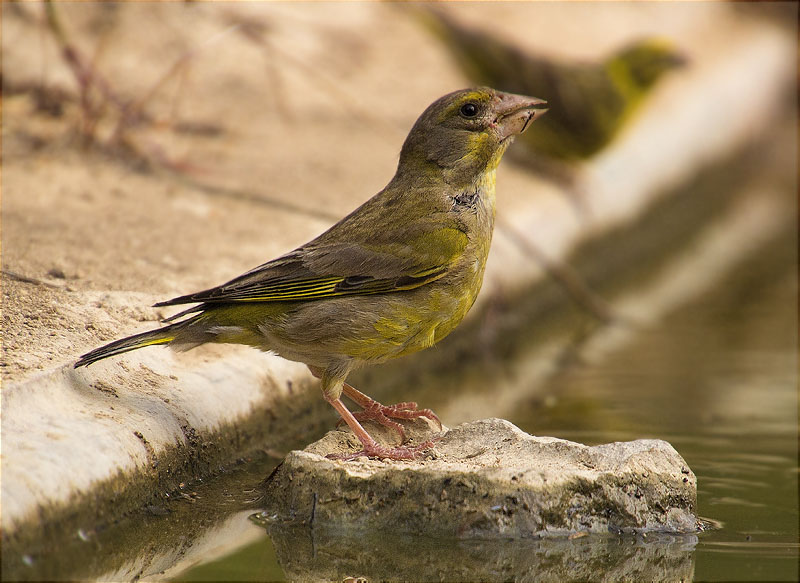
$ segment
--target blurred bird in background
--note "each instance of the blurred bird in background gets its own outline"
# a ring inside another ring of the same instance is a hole
[[[586,219],[590,214],[589,196],[584,175],[584,163],[607,147],[628,123],[659,81],[668,73],[684,66],[687,60],[668,40],[657,38],[641,39],[626,46],[602,60],[591,62],[565,62],[527,53],[495,35],[462,24],[448,10],[437,7],[409,5],[403,7],[445,44],[464,73],[473,81],[495,87],[501,91],[542,96],[549,104],[548,114],[537,122],[537,131],[523,133],[518,141],[528,146],[512,153],[511,159],[560,186],[579,218]],[[548,272],[578,304],[601,321],[608,322],[616,319],[611,308],[584,283],[581,277],[567,265],[553,263],[544,251],[510,223],[499,218],[497,227]]]
[[[523,52],[517,47],[489,33],[467,27],[440,8],[427,8],[414,11],[427,28],[445,43],[466,75],[474,81],[495,87],[499,90],[525,94],[535,93],[548,101],[551,110],[534,131],[523,135],[520,141],[528,145],[535,156],[527,156],[536,167],[558,181],[572,185],[576,167],[605,148],[621,130],[664,75],[684,65],[687,61],[667,40],[654,38],[639,40],[598,62],[561,62]]]

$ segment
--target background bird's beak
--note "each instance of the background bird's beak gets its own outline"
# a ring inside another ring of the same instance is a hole
[[[690,64],[690,60],[688,56],[684,54],[679,53],[675,53],[669,56],[667,61],[669,65],[673,68],[680,68],[688,66]]]
[[[501,93],[500,102],[496,108],[497,116],[495,123],[499,134],[502,140],[521,133],[526,130],[530,123],[542,116],[547,110],[545,100],[533,97],[507,93]]]

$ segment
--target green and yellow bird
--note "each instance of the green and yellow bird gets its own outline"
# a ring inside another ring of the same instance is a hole
[[[147,346],[164,345],[183,350],[208,342],[244,344],[304,363],[321,381],[324,398],[335,408],[364,446],[359,455],[396,459],[414,459],[429,443],[414,447],[386,447],[377,443],[363,428],[357,419],[371,418],[402,431],[401,425],[389,418],[406,419],[423,416],[439,421],[429,410],[418,410],[415,403],[382,406],[344,382],[351,371],[362,365],[381,362],[430,347],[450,333],[472,307],[481,286],[495,218],[495,171],[510,142],[545,111],[543,100],[481,87],[453,92],[432,103],[416,121],[402,147],[397,172],[385,188],[317,238],[218,287],[161,302],[155,306],[196,304],[166,320],[165,326],[108,344],[81,356],[74,367]],[[365,409],[354,416],[340,400],[343,393]]]
[[[460,23],[441,8],[415,9],[413,13],[445,43],[466,75],[476,82],[493,86],[500,90],[525,94],[532,91],[552,104],[548,115],[537,127],[537,131],[528,133],[524,140],[534,151],[555,161],[572,163],[590,158],[606,147],[635,112],[656,84],[666,74],[685,64],[686,60],[668,41],[661,39],[646,39],[632,43],[599,62],[561,62],[529,54],[489,33],[470,28]]]

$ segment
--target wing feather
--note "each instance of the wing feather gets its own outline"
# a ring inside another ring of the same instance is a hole
[[[356,243],[319,245],[314,241],[283,256],[262,265],[220,286],[155,304],[161,306],[195,303],[212,304],[246,302],[306,301],[345,296],[390,293],[417,288],[443,277],[468,243],[464,231],[450,228],[437,231],[445,231],[444,236],[432,237],[430,232],[394,248],[383,245],[376,249],[367,244]],[[192,308],[169,319],[197,310]]]

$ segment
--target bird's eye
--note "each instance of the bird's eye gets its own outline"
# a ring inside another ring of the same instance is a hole
[[[463,105],[460,109],[461,115],[467,118],[471,118],[476,116],[478,112],[478,106],[474,103],[469,102]]]

